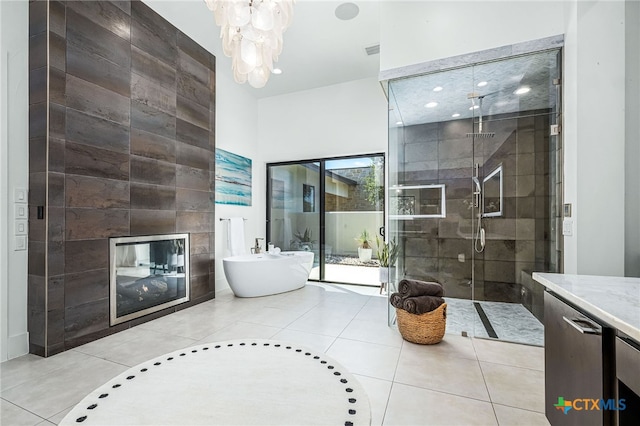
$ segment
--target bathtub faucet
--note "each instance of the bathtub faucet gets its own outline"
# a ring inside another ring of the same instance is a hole
[[[252,253],[257,254],[261,253],[262,249],[259,242],[260,240],[264,240],[264,238],[255,238],[255,246],[251,248]]]

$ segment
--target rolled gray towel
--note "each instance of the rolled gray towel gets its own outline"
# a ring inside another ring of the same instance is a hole
[[[399,282],[398,291],[403,298],[418,296],[433,296],[440,297],[444,296],[444,290],[441,284],[434,282],[428,282],[408,279],[404,279]]]
[[[425,313],[430,312],[436,309],[445,302],[443,298],[439,297],[431,296],[418,296],[414,297],[410,297],[403,299],[402,308],[406,311],[410,313],[420,315]]]
[[[390,301],[391,305],[397,308],[402,308],[403,303],[403,299],[401,295],[397,292],[390,295]]]

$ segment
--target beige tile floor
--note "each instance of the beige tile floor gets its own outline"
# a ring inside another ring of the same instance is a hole
[[[240,338],[270,338],[292,342],[325,352],[350,370],[366,389],[371,403],[372,425],[548,425],[544,412],[543,348],[449,335],[438,345],[422,346],[404,341],[396,329],[387,327],[386,297],[377,296],[378,289],[314,283],[309,283],[304,289],[284,294],[252,299],[235,298],[230,292],[222,292],[216,299],[45,359],[30,354],[0,364],[1,425],[49,425],[59,423],[69,410],[87,394],[114,376],[141,362],[168,352],[197,344]]]

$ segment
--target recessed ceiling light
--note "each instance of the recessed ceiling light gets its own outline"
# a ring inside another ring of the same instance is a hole
[[[279,68],[274,68],[272,71],[272,73],[277,75],[282,74],[282,70]]]
[[[438,92],[443,90],[443,87],[439,86],[436,86],[433,90],[434,92]]]
[[[519,95],[528,93],[531,89],[530,87],[525,86],[518,88],[515,92],[514,90],[514,94]]]
[[[482,81],[478,83],[477,86],[479,87],[483,87],[487,85],[489,83],[486,81]]]
[[[336,7],[335,11],[335,15],[338,19],[343,20],[350,20],[355,18],[359,13],[359,8],[355,3],[346,2],[348,3],[343,3]]]
[[[451,117],[455,118],[460,117],[460,114],[459,113],[455,113],[451,115],[453,116]]]
[[[404,123],[402,121],[398,121],[394,124],[398,125],[402,125]]]
[[[474,105],[470,107],[469,110],[474,110],[479,108],[479,105]]]
[[[425,105],[426,108],[432,108],[437,106],[439,104],[436,102],[432,102],[434,101],[430,102],[426,104]]]

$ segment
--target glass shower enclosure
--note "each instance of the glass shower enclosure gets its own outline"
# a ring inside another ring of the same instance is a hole
[[[447,332],[538,345],[543,345],[543,290],[530,278],[533,271],[560,272],[562,263],[561,212],[562,151],[558,128],[560,113],[560,50],[556,49],[389,81],[389,176],[388,199],[389,206],[388,239],[395,238],[401,248],[391,292],[402,277],[439,282],[444,286],[448,307]],[[390,323],[395,321],[395,311],[390,307]]]

